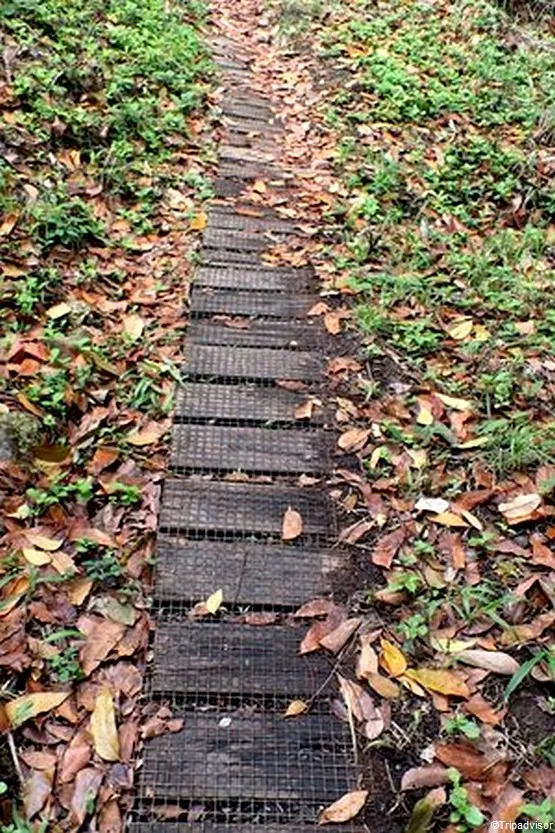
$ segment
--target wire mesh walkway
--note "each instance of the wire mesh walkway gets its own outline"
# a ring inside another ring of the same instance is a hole
[[[286,182],[273,161],[279,127],[268,104],[250,90],[248,65],[232,56],[228,45],[219,43],[214,47],[225,85],[223,107],[227,135],[221,147],[217,195],[204,236],[202,259],[192,291],[188,355],[174,423],[171,478],[166,482],[160,520],[156,593],[157,624],[150,694],[184,718],[184,731],[154,739],[146,745],[132,833],[261,833],[312,833],[319,810],[354,787],[355,773],[349,762],[350,740],[344,725],[330,714],[330,663],[322,656],[297,657],[297,648],[307,627],[292,625],[286,615],[301,604],[327,591],[328,575],[340,565],[339,555],[329,547],[334,540],[333,513],[322,488],[299,485],[299,475],[321,476],[327,471],[329,442],[321,411],[306,421],[295,419],[295,410],[321,382],[326,348],[306,313],[318,299],[310,295],[312,281],[309,269],[268,268],[260,258],[263,250],[300,232],[269,209],[244,210],[243,188],[257,178],[280,180],[287,195]],[[191,620],[188,611],[220,587],[223,591],[226,612],[218,619]],[[290,506],[303,516],[303,534],[288,545],[281,540],[283,515]],[[310,714],[284,720],[283,712],[292,700],[314,698]]]

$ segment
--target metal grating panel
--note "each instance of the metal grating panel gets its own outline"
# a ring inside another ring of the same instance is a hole
[[[253,290],[247,294],[231,290],[208,288],[193,288],[190,307],[193,313],[221,313],[244,316],[258,316],[268,318],[280,318],[284,319],[303,318],[318,301],[317,297],[310,295],[302,295],[288,296]]]
[[[265,121],[270,121],[275,118],[272,110],[267,104],[262,106],[250,103],[240,102],[232,100],[230,101],[224,101],[221,106],[222,111],[225,115],[248,119],[255,119]]]
[[[173,426],[172,437],[171,467],[177,470],[217,471],[222,472],[238,471],[253,473],[275,473],[296,475],[304,473],[321,474],[326,468],[329,447],[326,442],[326,434],[322,431],[307,431],[303,432],[280,429],[190,424],[178,424]]]
[[[278,698],[314,695],[329,676],[330,664],[324,655],[295,656],[307,627],[270,626],[261,627],[221,622],[196,624],[180,621],[167,622],[161,621],[157,628],[154,645],[155,660],[152,675],[152,691],[156,696],[176,691],[213,694],[243,695],[248,694],[249,698],[259,695]]]
[[[252,385],[230,385],[198,383],[187,383],[178,388],[175,420],[180,421],[194,419],[216,420],[223,419],[238,422],[290,423],[302,427],[308,421],[295,419],[295,409],[306,401],[306,396],[283,389]],[[310,420],[310,424],[320,424],[323,420],[322,409],[315,409]]]
[[[246,348],[238,347],[231,351],[224,347],[214,346],[202,346],[191,344],[188,359],[184,368],[184,375],[189,376],[253,380],[312,380],[321,378],[321,363],[315,355],[310,353],[262,348]]]
[[[203,244],[206,248],[212,248],[227,249],[235,251],[259,252],[264,251],[279,242],[278,238],[273,239],[268,231],[232,230],[213,228],[209,226],[204,233]]]
[[[281,184],[286,179],[292,176],[266,163],[255,163],[230,160],[220,162],[219,173],[219,177],[244,180],[253,180],[262,179],[266,181],[271,181],[273,185]]]
[[[299,350],[304,351],[317,348],[322,357],[322,348],[326,338],[319,322],[314,319],[300,323],[284,321],[277,319],[268,320],[258,319],[240,319],[237,323],[241,326],[231,326],[234,318],[223,322],[203,319],[192,319],[188,330],[191,343],[201,346],[228,346],[248,348],[254,347],[280,350]],[[318,378],[321,374],[311,374],[311,378]]]
[[[207,228],[246,230],[254,232],[268,232],[272,234],[295,234],[297,227],[292,221],[283,220],[274,214],[266,213],[261,216],[244,214],[234,211],[226,211],[216,208],[212,208],[209,216]]]
[[[221,159],[260,164],[271,164],[275,163],[277,154],[265,152],[255,149],[238,149],[230,145],[225,144],[220,146],[219,151],[219,155]]]
[[[222,533],[240,534],[247,539],[258,534],[280,537],[284,514],[289,506],[300,512],[304,522],[303,535],[328,535],[333,532],[331,507],[326,494],[293,487],[236,483],[169,479],[165,483],[160,514],[160,530],[168,532],[174,531],[199,530],[208,533]]]
[[[311,715],[286,722],[281,715],[244,717],[239,714],[213,714],[207,715],[187,714],[182,733],[154,738],[146,748],[142,778],[143,787],[147,795],[173,800],[240,799],[246,796],[259,801],[302,799],[304,804],[315,807],[338,798],[354,786],[345,753],[345,732],[337,721],[332,721],[328,715]]]
[[[183,537],[160,535],[157,546],[156,599],[163,601],[204,601],[216,588],[221,588],[226,601],[234,605],[250,604],[285,607],[298,607],[308,599],[327,594],[329,590],[328,576],[344,564],[340,554],[330,551],[271,544],[189,540]]]
[[[305,291],[312,283],[310,270],[274,269],[259,267],[242,266],[237,267],[202,267],[195,272],[194,287],[209,286],[213,288],[243,290],[255,290],[301,292]]]
[[[146,824],[132,824],[129,828],[129,833],[255,833],[259,831],[263,833],[322,833],[322,828],[311,824],[305,825],[300,821],[293,831],[290,824],[270,824],[262,821],[262,826],[255,822],[254,825],[249,824],[233,823],[190,823],[185,822],[176,824],[165,823],[161,824],[152,823]],[[340,833],[346,833],[346,828],[342,825]]]

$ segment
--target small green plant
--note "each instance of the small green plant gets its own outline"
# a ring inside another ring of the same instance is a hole
[[[422,614],[416,613],[399,623],[397,627],[397,631],[403,640],[405,648],[410,652],[413,648],[415,643],[419,638],[423,638],[427,636],[429,632],[428,624],[425,618]]]
[[[79,661],[78,656],[79,650],[77,646],[69,646],[47,658],[47,662],[52,672],[60,683],[68,683],[73,681],[77,682],[84,679],[84,674]]]
[[[462,735],[471,740],[477,740],[481,734],[479,725],[473,719],[469,718],[462,714],[457,714],[445,722],[444,729],[447,735]]]
[[[49,824],[47,820],[43,820],[38,823],[38,827],[30,822],[20,815],[16,809],[14,808],[12,812],[12,820],[9,824],[0,826],[0,833],[47,833]]]
[[[452,785],[449,797],[449,803],[452,808],[449,818],[450,823],[457,825],[457,829],[462,833],[466,833],[474,829],[484,823],[485,817],[481,810],[470,802],[467,789],[462,786],[461,781],[461,775],[456,769],[450,768],[447,774]]]
[[[540,804],[528,803],[523,806],[521,812],[528,817],[541,824],[547,829],[553,826],[555,822],[555,799],[548,797]]]
[[[92,478],[81,478],[75,481],[67,483],[63,481],[63,476],[58,476],[53,479],[47,488],[40,488],[30,487],[26,492],[26,496],[31,505],[31,510],[33,515],[40,516],[48,507],[62,503],[68,500],[76,500],[81,503],[87,503],[94,496],[94,483]]]
[[[120,578],[123,572],[122,567],[114,551],[108,550],[101,555],[97,554],[95,558],[90,558],[83,560],[82,565],[88,578],[98,583],[112,585],[114,581]]]
[[[0,781],[0,796],[5,795],[8,791],[8,786],[5,781]]]
[[[31,214],[31,231],[36,241],[46,249],[58,244],[68,248],[77,249],[81,248],[88,242],[102,239],[104,235],[104,228],[101,222],[94,217],[88,204],[79,198],[70,196],[66,188],[60,185],[53,190],[45,192],[33,207]]]
[[[117,505],[126,506],[135,506],[141,502],[141,490],[139,486],[135,485],[129,485],[115,480],[110,486],[110,492],[109,501]]]

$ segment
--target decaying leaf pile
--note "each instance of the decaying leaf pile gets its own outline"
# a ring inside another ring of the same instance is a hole
[[[211,64],[199,38],[200,8],[196,2],[171,3],[160,0],[68,2],[7,0],[0,12],[2,39],[0,169],[0,253],[2,264],[0,295],[2,324],[0,428],[1,432],[0,683],[0,824],[9,825],[13,800],[21,798],[20,814],[39,829],[121,831],[121,801],[132,785],[132,763],[139,738],[179,729],[168,710],[144,715],[138,705],[150,621],[145,608],[160,480],[167,460],[165,442],[177,374],[189,267],[188,256],[203,224],[200,203],[208,194],[203,173],[209,143],[203,135],[202,107],[210,87]],[[15,741],[16,756],[9,752],[8,735]]]
[[[266,257],[268,264],[315,265],[322,281],[322,299],[311,311],[335,339],[336,357],[328,364],[329,394],[336,404],[337,464],[331,490],[344,521],[341,543],[352,550],[361,588],[345,606],[314,600],[297,614],[315,619],[299,651],[325,650],[336,656],[340,693],[334,710],[352,727],[366,775],[366,819],[372,832],[487,829],[490,821],[553,821],[555,814],[555,660],[553,636],[555,617],[555,442],[554,283],[555,209],[554,48],[552,21],[538,17],[531,25],[485,2],[357,2],[301,4],[277,0],[268,7],[246,0],[235,4],[217,3],[222,30],[256,52],[254,67],[259,90],[270,90],[285,127],[281,163],[296,175],[295,207],[284,207],[269,183],[248,195],[315,231],[308,245],[276,246]],[[320,823],[353,817],[363,802],[359,791],[337,801]],[[294,700],[287,716],[301,721],[310,704]]]

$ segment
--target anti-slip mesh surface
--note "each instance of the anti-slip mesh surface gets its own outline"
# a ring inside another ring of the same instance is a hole
[[[143,751],[129,833],[315,833],[319,811],[356,786],[349,731],[329,710],[336,688],[336,659],[319,653],[299,657],[298,648],[310,625],[292,615],[306,600],[329,595],[333,576],[345,561],[334,545],[337,535],[331,502],[320,484],[328,469],[329,438],[322,409],[299,421],[295,409],[318,394],[326,358],[321,323],[305,315],[314,303],[309,269],[268,268],[259,255],[275,242],[294,241],[294,226],[265,207],[236,200],[252,178],[282,181],[271,189],[287,194],[287,180],[260,153],[279,158],[278,121],[260,97],[249,99],[247,66],[224,41],[217,44],[218,64],[226,71],[229,88],[221,110],[228,130],[215,191],[232,202],[215,206],[207,227],[198,278],[191,295],[191,324],[188,331],[183,383],[178,392],[170,461],[177,474],[165,482],[160,514],[154,604],[156,626],[148,694],[158,706],[170,706],[174,718],[183,720],[183,729],[150,740]],[[295,698],[311,703],[311,713],[284,720],[284,711]],[[297,513],[297,533],[291,541],[283,541],[286,518],[290,512]],[[222,605],[211,614],[204,603],[221,589]]]

